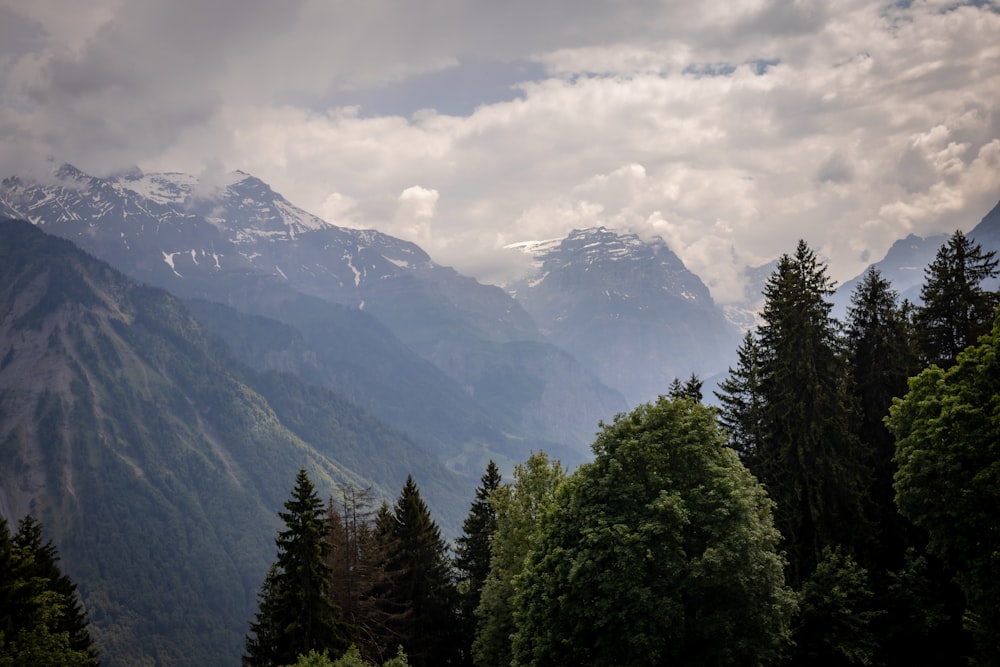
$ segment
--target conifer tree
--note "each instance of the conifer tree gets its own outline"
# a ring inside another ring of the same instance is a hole
[[[460,598],[460,614],[464,638],[463,649],[466,664],[471,661],[471,645],[475,630],[475,610],[479,603],[483,587],[489,573],[491,553],[490,543],[497,526],[497,514],[490,502],[491,495],[501,485],[501,475],[495,462],[490,460],[478,487],[468,515],[463,523],[463,533],[456,540],[454,567],[458,575],[458,590]]]
[[[869,483],[866,455],[851,428],[853,413],[847,389],[847,376],[835,320],[830,316],[832,285],[824,267],[804,241],[800,241],[793,256],[783,255],[763,292],[766,300],[759,329],[759,385],[762,402],[761,439],[749,467],[765,485],[771,498],[776,502],[775,522],[784,537],[789,564],[789,580],[797,586],[814,570],[825,547],[846,546],[852,555],[864,551],[870,543],[870,531],[865,509],[865,499]]]
[[[974,243],[960,231],[956,231],[938,251],[934,260],[925,271],[925,283],[921,290],[922,305],[916,310],[915,321],[924,365],[936,364],[946,369],[953,364],[959,352],[976,342],[979,337],[989,332],[1000,295],[982,289],[982,282],[998,275],[998,260],[994,251],[984,252],[979,244]]]
[[[314,649],[342,653],[349,646],[347,630],[340,619],[340,611],[331,603],[330,586],[330,571],[325,559],[329,548],[326,538],[328,527],[324,506],[305,470],[299,470],[291,497],[284,505],[287,511],[278,513],[285,525],[276,538],[277,557],[262,586],[259,596],[259,610],[247,636],[243,664],[268,666],[293,664],[298,656]]]
[[[457,614],[457,596],[446,545],[438,526],[432,519],[412,475],[408,477],[392,511],[380,511],[376,524],[387,553],[385,566],[387,577],[380,598],[381,607],[392,615],[390,627],[404,649],[414,667],[455,664],[460,660]]]
[[[871,268],[853,292],[845,329],[849,373],[858,410],[855,432],[870,452],[873,466],[873,478],[869,496],[872,502],[873,519],[877,522],[879,541],[873,566],[883,569],[900,568],[907,545],[906,526],[896,507],[893,488],[895,440],[883,421],[894,398],[903,396],[907,389],[907,379],[917,371],[917,361],[912,352],[908,322],[895,292],[877,269]]]
[[[41,524],[29,515],[21,520],[14,535],[10,534],[6,520],[0,517],[0,665],[54,664],[87,667],[99,664],[96,651],[89,633],[87,616],[78,598],[76,586],[58,567],[59,556],[53,542],[43,542]]]
[[[760,358],[759,346],[753,333],[747,331],[737,351],[738,358],[736,369],[730,367],[728,377],[719,384],[719,390],[715,392],[720,404],[719,419],[727,434],[729,442],[747,466],[754,468],[755,464],[753,460],[763,438],[763,399],[760,388]]]

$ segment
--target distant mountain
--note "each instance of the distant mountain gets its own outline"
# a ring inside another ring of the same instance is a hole
[[[573,464],[587,458],[596,423],[628,407],[622,396],[543,339],[530,316],[500,288],[482,285],[432,261],[418,246],[374,231],[339,228],[298,209],[257,178],[238,171],[210,187],[190,175],[130,173],[106,179],[92,177],[65,165],[50,184],[7,179],[0,188],[0,206],[74,242],[129,274],[184,297],[223,303],[247,314],[263,316],[295,327],[302,335],[299,358],[316,357],[311,377],[375,411],[384,405],[388,422],[417,436],[443,444],[442,455],[459,467],[470,452],[480,452],[469,460],[469,473],[480,474],[483,453],[522,459],[528,447],[543,448]],[[418,359],[405,360],[414,351],[433,366],[433,372],[419,371]],[[216,331],[227,337],[238,334],[216,318]],[[570,414],[552,412],[551,405],[572,406]],[[330,325],[341,334],[337,340],[323,332]],[[509,392],[509,386],[533,387],[531,392]],[[280,355],[275,352],[258,358],[276,360]],[[353,310],[331,310],[333,303]]]
[[[534,318],[545,336],[595,370],[603,382],[621,391],[632,404],[648,401],[667,391],[673,378],[687,379],[694,372],[703,379],[725,370],[739,343],[739,331],[715,304],[707,288],[660,239],[647,243],[633,234],[623,234],[601,227],[573,231],[563,239],[516,244],[510,248],[530,254],[536,267],[532,274],[510,286],[512,295]]]
[[[900,297],[914,303],[920,303],[920,292],[925,280],[925,269],[935,258],[938,251],[948,240],[950,233],[923,237],[911,234],[893,244],[883,259],[873,264],[891,284]],[[996,251],[1000,257],[1000,202],[966,235],[988,251]],[[846,317],[852,293],[863,277],[864,273],[840,285],[833,298],[834,306],[833,314],[840,319]],[[986,284],[987,289],[999,289],[1000,281],[994,280]]]
[[[23,221],[0,221],[0,470],[0,513],[13,521],[30,511],[42,521],[59,546],[63,568],[79,585],[104,665],[237,665],[256,593],[274,553],[276,513],[290,491],[296,470],[306,467],[325,496],[341,481],[372,488],[384,498],[394,498],[409,472],[418,480],[432,510],[443,525],[456,529],[469,501],[472,485],[446,471],[435,456],[333,393],[310,386],[290,375],[256,373],[234,361],[222,341],[207,333],[179,300],[160,289],[139,285],[99,260]]]

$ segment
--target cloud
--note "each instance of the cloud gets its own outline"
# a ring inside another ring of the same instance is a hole
[[[67,11],[61,2],[0,2],[0,169],[13,174],[52,158],[100,173],[129,165],[198,173],[240,168],[261,177],[297,204],[338,224],[376,228],[420,243],[435,259],[486,281],[503,281],[524,268],[523,258],[502,249],[509,242],[563,236],[570,228],[599,224],[663,236],[722,302],[739,299],[741,266],[764,263],[805,239],[831,261],[835,277],[844,280],[861,271],[864,252],[877,259],[897,237],[971,228],[1000,196],[996,165],[1000,132],[1000,15],[992,4],[768,1],[666,3],[642,0],[623,2],[436,0],[432,3],[223,0],[217,3],[107,0]]]

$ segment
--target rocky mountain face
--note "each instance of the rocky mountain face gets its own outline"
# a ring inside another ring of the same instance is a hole
[[[337,484],[349,483],[391,500],[411,472],[444,526],[459,526],[475,485],[447,471],[437,457],[333,393],[307,385],[293,376],[257,373],[235,361],[222,341],[206,332],[181,301],[161,290],[135,283],[105,263],[23,221],[1,221],[0,226],[0,461],[0,513],[13,521],[31,511],[57,542],[65,571],[78,583],[104,665],[232,665],[256,604],[255,595],[273,555],[277,516],[299,468],[307,468],[323,495],[333,494]]]
[[[256,178],[236,171],[211,187],[188,175],[130,173],[107,179],[93,178],[67,165],[47,185],[8,178],[0,188],[0,210],[27,219],[74,242],[131,275],[182,296],[222,303],[243,313],[267,317],[298,329],[303,342],[291,367],[287,344],[246,358],[247,362],[303,370],[318,382],[344,393],[371,410],[385,409],[387,421],[419,437],[445,442],[444,457],[478,475],[487,455],[520,460],[529,448],[543,448],[574,463],[586,458],[596,423],[628,407],[623,397],[542,338],[528,312],[499,288],[481,284],[433,262],[418,246],[374,231],[338,228],[297,208]],[[228,338],[243,334],[216,317],[217,332]],[[332,326],[344,337],[335,339],[324,331]],[[511,386],[532,387],[530,392],[510,391]],[[551,406],[562,406],[570,412],[552,413]],[[428,422],[429,415],[440,415],[441,421]],[[246,341],[242,349],[260,348]]]
[[[622,234],[602,227],[572,231],[565,239],[512,245],[511,249],[531,254],[536,272],[509,287],[518,302],[531,314],[546,337],[597,371],[602,381],[622,392],[631,404],[652,400],[665,393],[674,378],[687,379],[693,372],[703,379],[727,370],[730,354],[738,347],[740,333],[713,301],[707,288],[660,239],[648,243],[631,234]]]

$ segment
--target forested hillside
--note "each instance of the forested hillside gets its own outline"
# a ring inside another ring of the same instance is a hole
[[[0,222],[0,423],[0,513],[14,521],[30,512],[39,518],[59,544],[67,573],[78,583],[104,664],[231,664],[240,649],[244,623],[273,550],[271,539],[287,482],[300,467],[308,468],[328,495],[340,483],[349,482],[389,498],[410,473],[421,479],[432,502],[443,508],[462,506],[462,486],[428,452],[328,391],[302,385],[295,377],[257,374],[234,362],[222,343],[204,331],[180,301],[163,291],[134,283],[110,267],[23,221]]]

